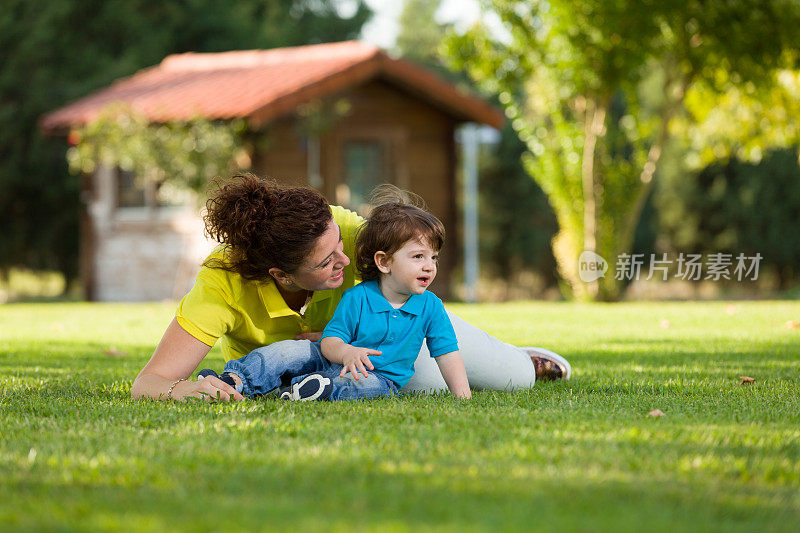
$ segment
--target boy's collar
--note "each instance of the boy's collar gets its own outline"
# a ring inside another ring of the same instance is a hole
[[[391,312],[396,310],[381,293],[379,283],[375,280],[362,282],[367,297],[367,301],[373,313]],[[420,295],[411,295],[409,298],[398,310],[415,315],[420,315],[424,307],[424,293]]]

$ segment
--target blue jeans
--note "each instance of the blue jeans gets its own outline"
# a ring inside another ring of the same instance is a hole
[[[310,374],[319,374],[331,379],[333,390],[328,400],[349,400],[375,398],[395,394],[399,390],[392,381],[382,375],[371,371],[366,379],[361,374],[356,381],[349,372],[344,378],[339,376],[343,366],[329,361],[321,353],[320,342],[311,342],[307,340],[287,340],[278,342],[254,350],[244,357],[227,362],[223,371],[239,375],[243,384],[242,395],[251,397],[272,392],[286,382],[297,383]]]

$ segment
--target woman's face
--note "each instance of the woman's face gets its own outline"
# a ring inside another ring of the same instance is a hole
[[[310,253],[302,265],[291,275],[293,288],[315,291],[339,288],[343,282],[344,273],[343,268],[350,264],[350,259],[344,254],[341,230],[335,222],[331,220],[325,232],[319,237]]]

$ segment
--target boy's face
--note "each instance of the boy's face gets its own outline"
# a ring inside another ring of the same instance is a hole
[[[438,250],[434,250],[427,242],[412,240],[407,242],[390,257],[385,261],[388,272],[384,272],[381,281],[382,286],[398,294],[404,295],[423,294],[435,277],[437,272]]]

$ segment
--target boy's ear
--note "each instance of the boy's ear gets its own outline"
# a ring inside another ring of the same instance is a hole
[[[391,257],[383,251],[377,251],[374,255],[374,261],[377,267],[382,273],[386,274],[390,274],[390,269]]]

